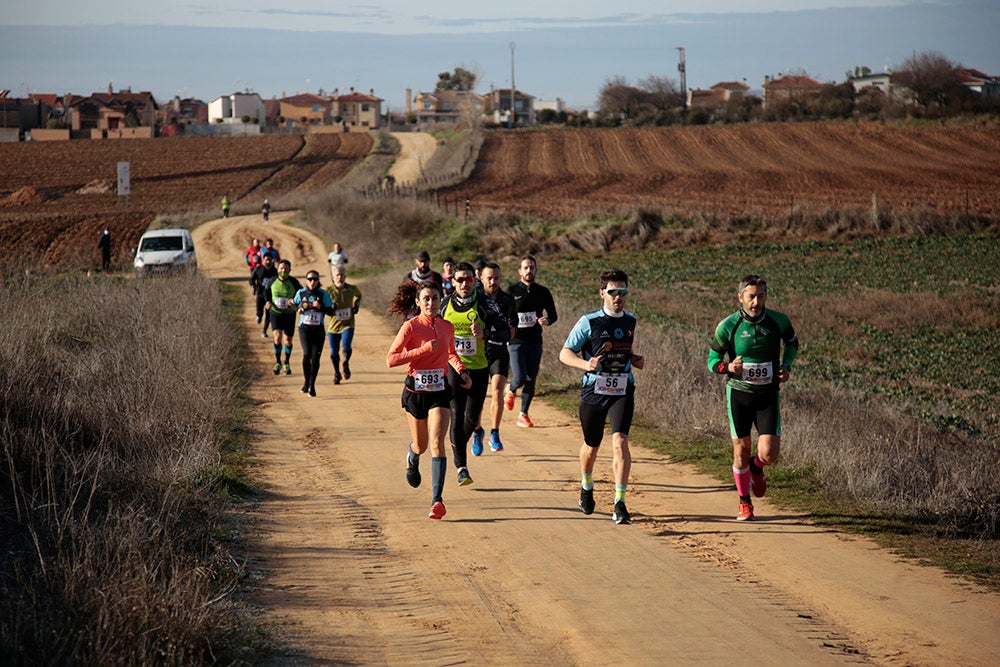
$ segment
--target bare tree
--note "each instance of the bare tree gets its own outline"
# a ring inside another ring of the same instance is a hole
[[[936,106],[940,110],[944,110],[951,103],[961,100],[967,91],[960,81],[958,72],[962,65],[950,61],[937,51],[916,53],[907,58],[896,68],[893,76],[894,82],[909,89],[915,102],[926,112]]]
[[[639,82],[639,87],[647,93],[645,101],[660,111],[665,111],[681,105],[683,91],[679,91],[678,84],[673,78],[651,74]]]

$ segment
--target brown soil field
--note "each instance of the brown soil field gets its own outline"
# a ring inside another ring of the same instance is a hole
[[[944,214],[963,213],[990,218],[1000,214],[1000,127],[898,127],[861,123],[803,123],[793,124],[664,128],[536,130],[487,133],[471,180],[448,191],[447,196],[471,199],[474,209],[513,210],[536,217],[565,217],[594,211],[641,207],[687,215],[710,214],[734,216],[815,212],[845,208],[871,209],[874,195],[880,208],[929,210]]]
[[[247,199],[257,206],[266,196],[278,208],[282,196],[314,189],[338,181],[367,155],[373,143],[368,133],[135,140],[0,144],[0,234],[5,247],[41,256],[46,265],[79,266],[97,262],[97,238],[104,228],[111,230],[115,245],[115,263],[130,262],[130,249],[157,215],[218,208],[221,197],[227,194],[236,206]],[[131,195],[120,198],[115,191],[118,161],[130,162]]]

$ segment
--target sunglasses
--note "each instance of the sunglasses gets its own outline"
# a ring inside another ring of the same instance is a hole
[[[452,279],[456,282],[461,283],[469,283],[474,281],[475,280],[474,276],[468,276],[460,278],[456,278]]]
[[[318,281],[321,279],[317,276],[309,276],[305,279],[310,282]]]
[[[614,288],[610,289],[606,289],[605,292],[608,296],[615,297],[623,296],[627,295],[629,291],[628,288]]]

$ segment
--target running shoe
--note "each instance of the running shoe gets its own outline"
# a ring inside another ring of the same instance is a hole
[[[504,405],[505,409],[509,411],[513,410],[516,396],[512,391],[508,388],[505,394],[504,401]]]
[[[262,320],[262,318],[261,316],[257,316],[256,318],[256,322],[257,324],[261,324]]]
[[[273,374],[277,375],[281,372],[282,368],[282,366],[280,363],[276,363],[274,366],[273,370]]]
[[[438,520],[442,519],[446,513],[446,509],[442,501],[436,501],[432,506],[429,514],[429,518],[433,519]]]
[[[472,445],[471,447],[473,456],[480,456],[483,452],[484,447],[483,438],[485,433],[484,428],[480,427],[474,430],[472,436]]]
[[[268,336],[267,332],[262,330],[261,337],[267,338]]]
[[[309,389],[308,385],[302,385],[304,386],[300,389],[300,393],[304,394],[308,394],[309,393]]]
[[[339,385],[341,382],[341,374],[339,373],[335,373],[333,381],[335,385]]]
[[[469,485],[473,483],[473,480],[470,475],[468,471],[467,467],[462,467],[458,469],[457,476],[458,486],[464,486]]]
[[[285,363],[283,366],[283,370],[285,375],[291,375],[292,371],[289,363]]]
[[[351,377],[351,373],[348,361],[345,360],[343,364],[343,378],[348,381]]]
[[[414,488],[418,488],[421,483],[421,476],[418,465],[419,465],[419,461],[416,463],[411,463],[410,458],[409,449],[406,458],[406,480],[409,485]]]
[[[738,521],[754,520],[754,511],[752,503],[741,501],[736,519]]]
[[[619,500],[615,503],[612,518],[615,524],[622,525],[628,525],[632,523],[630,516],[625,504],[624,500]]]
[[[593,489],[588,490],[581,488],[579,503],[579,506],[585,515],[589,515],[593,513],[596,506],[593,495]]]
[[[520,413],[516,421],[516,425],[520,427],[526,428],[530,428],[534,426],[534,425],[527,413]]]
[[[502,452],[504,448],[499,436],[499,432],[490,432],[489,438],[490,448],[492,452]]]
[[[760,472],[755,472],[753,467],[751,466],[751,488],[754,497],[760,498],[765,496],[766,492],[766,481],[763,469],[760,469]]]
[[[310,385],[308,392],[309,396],[314,397],[316,396],[316,392],[315,387],[314,385]]]

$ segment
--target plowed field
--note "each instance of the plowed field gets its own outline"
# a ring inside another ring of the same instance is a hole
[[[833,208],[871,208],[874,194],[880,207],[933,210],[939,213],[963,213],[992,217],[1000,214],[1000,129],[993,127],[934,127],[904,128],[854,123],[803,123],[741,126],[623,129],[539,130],[487,133],[472,179],[450,190],[451,196],[468,197],[476,209],[514,209],[533,216],[564,216],[597,210],[642,207],[671,210],[682,214],[707,213],[731,215],[817,212]]]
[[[41,254],[46,265],[82,265],[97,262],[97,239],[103,229],[110,228],[115,246],[115,262],[128,263],[129,250],[156,215],[218,208],[221,197],[227,194],[237,205],[246,198],[257,206],[266,196],[278,207],[282,196],[295,191],[314,189],[338,180],[367,155],[373,142],[367,133],[233,137],[0,144],[0,235],[6,248]],[[115,190],[118,161],[130,162],[131,196],[119,197]]]

